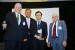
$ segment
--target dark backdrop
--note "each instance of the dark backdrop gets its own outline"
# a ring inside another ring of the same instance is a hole
[[[46,8],[59,7],[60,14],[60,18],[61,20],[65,20],[65,21],[67,25],[68,38],[68,42],[67,40],[68,44],[66,48],[66,50],[75,50],[74,48],[75,46],[75,38],[74,40],[75,36],[75,28],[74,30],[75,26],[75,2],[74,1],[70,1],[68,2],[34,2],[36,3],[30,2],[32,3],[28,2],[29,3],[25,2],[21,2],[21,3],[23,6],[23,8]],[[0,42],[3,42],[3,35],[5,31],[2,30],[2,25],[1,27],[2,22],[5,18],[6,13],[11,12],[11,9],[15,6],[13,5],[17,2],[9,2],[11,3],[5,2],[0,2]],[[45,49],[51,49],[49,48],[45,47],[47,48]]]

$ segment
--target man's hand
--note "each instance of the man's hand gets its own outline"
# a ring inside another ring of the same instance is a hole
[[[45,39],[40,36],[36,35],[35,34],[35,38],[37,38],[39,40],[43,40]]]
[[[28,39],[24,39],[24,42],[28,41],[26,40]]]
[[[44,40],[44,38],[40,37],[41,38],[36,38],[39,40]]]
[[[49,43],[48,41],[47,46],[50,47],[50,42]]]
[[[41,40],[46,40],[43,38],[41,38]]]
[[[63,46],[66,47],[67,43],[66,41],[63,41]]]
[[[34,37],[40,40],[42,38],[40,36],[36,35]]]

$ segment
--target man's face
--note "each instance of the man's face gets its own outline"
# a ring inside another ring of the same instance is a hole
[[[31,15],[31,10],[26,10],[25,13],[26,17],[30,17]]]
[[[21,6],[19,5],[15,5],[15,11],[18,13],[20,13],[21,9]]]
[[[57,15],[53,15],[52,18],[54,22],[58,20],[58,16]]]
[[[41,20],[42,15],[40,14],[42,13],[37,13],[36,15],[36,19],[39,20]]]

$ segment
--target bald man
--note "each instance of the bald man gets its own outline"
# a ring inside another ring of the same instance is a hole
[[[20,12],[22,8],[22,5],[20,3],[16,3],[14,7],[15,11],[16,12],[11,12],[6,15],[5,21],[7,25],[6,29],[7,27],[6,32],[4,35],[4,50],[21,50],[21,46],[24,39],[26,39],[26,35],[27,35],[25,31],[26,25],[26,21],[23,19],[25,19],[24,16],[21,15]]]
[[[47,44],[49,48],[51,44],[53,50],[65,50],[65,48],[67,44],[67,28],[65,22],[66,21],[59,20],[59,15],[55,13],[53,14],[52,15],[53,22],[50,24],[49,33],[48,44]]]

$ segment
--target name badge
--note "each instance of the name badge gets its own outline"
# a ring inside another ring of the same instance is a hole
[[[23,26],[27,25],[25,24],[27,23],[23,22]]]
[[[38,33],[42,34],[42,29],[41,29],[37,31]]]
[[[60,30],[62,30],[62,27],[60,26],[57,28]]]

